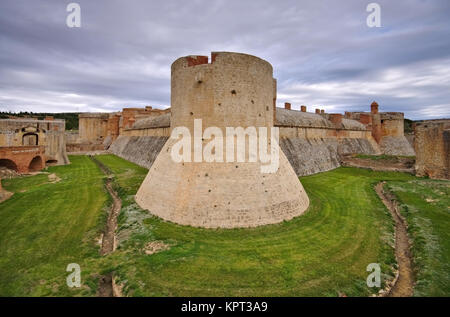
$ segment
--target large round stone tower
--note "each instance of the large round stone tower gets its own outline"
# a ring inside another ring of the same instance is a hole
[[[250,227],[281,222],[302,214],[309,205],[309,199],[294,171],[278,145],[279,167],[274,173],[261,173],[262,162],[249,160],[249,137],[246,142],[245,162],[230,162],[225,159],[226,150],[223,150],[223,162],[194,161],[195,140],[191,142],[192,162],[176,162],[171,158],[172,147],[180,140],[174,137],[169,139],[156,159],[136,196],[136,201],[141,207],[162,218],[179,224],[212,228]],[[269,63],[257,57],[238,53],[219,52],[212,53],[211,64],[206,56],[190,56],[179,58],[171,66],[171,130],[178,127],[186,127],[194,137],[194,119],[202,119],[202,132],[209,127],[216,127],[222,130],[224,143],[226,142],[225,132],[227,127],[241,127],[245,129],[249,127],[272,127],[274,116],[274,102],[276,98],[276,82],[273,78],[273,69]],[[210,140],[201,137],[200,143],[204,147]]]

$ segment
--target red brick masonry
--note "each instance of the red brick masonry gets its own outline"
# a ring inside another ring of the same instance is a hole
[[[44,146],[21,146],[19,147],[0,147],[0,160],[2,166],[6,166],[20,173],[26,173],[43,169],[45,166],[45,158],[44,154],[45,148]]]

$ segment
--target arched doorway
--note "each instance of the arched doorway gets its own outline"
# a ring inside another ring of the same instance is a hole
[[[46,165],[49,166],[54,166],[58,164],[58,161],[53,159],[50,159],[46,161]]]
[[[0,159],[0,168],[6,168],[10,170],[14,170],[14,171],[18,172],[18,169],[16,164],[12,160],[6,159]]]
[[[22,140],[22,145],[27,146],[34,146],[38,145],[39,142],[38,135],[34,133],[27,133],[23,135]]]
[[[29,170],[30,172],[34,172],[38,171],[42,169],[42,158],[39,156],[37,156],[33,158],[29,165]]]

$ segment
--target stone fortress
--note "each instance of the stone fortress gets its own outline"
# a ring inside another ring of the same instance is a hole
[[[337,113],[327,113],[322,109],[317,109],[312,113],[307,111],[307,106],[301,105],[300,111],[292,110],[291,104],[286,101],[284,109],[276,107],[276,80],[273,80],[273,101],[270,107],[273,115],[273,125],[280,128],[280,146],[298,176],[308,175],[333,169],[340,166],[340,156],[348,154],[384,154],[412,156],[414,152],[413,146],[409,143],[404,135],[403,113],[379,112],[377,102],[372,103],[370,112],[346,112],[345,115]],[[143,108],[139,114],[126,114],[125,110],[116,116],[125,116],[116,121],[116,127],[110,130],[115,131],[120,130],[120,134],[104,133],[99,140],[116,139],[108,149],[113,153],[147,168],[151,167],[157,155],[169,138],[174,118],[170,108],[163,111],[155,112],[155,108],[146,112]],[[231,53],[212,53],[211,64],[207,56],[191,56],[187,57],[189,67],[198,68],[204,65],[213,65],[218,56]],[[233,82],[240,79],[235,75],[228,79]],[[129,124],[119,126],[117,122],[128,122]],[[242,109],[247,109],[248,105],[242,103]],[[239,124],[238,118],[234,125]],[[237,89],[234,98],[238,96]],[[243,53],[235,56],[244,56]],[[84,133],[80,129],[80,135]]]
[[[149,173],[135,197],[139,205],[164,219],[182,224],[205,227],[247,227],[279,222],[301,214],[308,208],[309,200],[297,177],[330,170],[340,166],[340,156],[348,154],[379,154],[414,155],[414,151],[403,134],[403,113],[378,113],[378,104],[372,103],[370,112],[348,112],[344,115],[316,109],[314,113],[307,112],[306,106],[301,106],[301,111],[291,110],[291,103],[285,103],[285,109],[276,108],[277,89],[271,64],[256,57],[244,54],[220,52],[212,52],[211,62],[207,56],[189,56],[180,58],[171,65],[171,108],[159,112],[151,108],[139,109],[124,109],[121,113],[107,114],[80,114],[80,126],[79,139],[87,139],[117,155],[149,169]],[[276,174],[261,174],[258,163],[174,163],[170,156],[170,151],[175,141],[169,138],[172,130],[180,126],[188,127],[192,136],[193,120],[200,117],[204,127],[245,127],[253,126],[278,127],[280,132],[280,168]],[[81,123],[88,119],[90,123]]]
[[[79,115],[79,132],[68,131],[66,134],[67,140],[67,150],[70,152],[78,152],[101,151],[106,149],[116,140],[118,136],[124,133],[124,130],[131,128],[134,124],[136,120],[143,118],[153,117],[170,112],[170,108],[166,110],[154,109],[151,107],[144,108],[124,108],[121,112],[107,113],[83,113]]]
[[[244,162],[238,162],[235,147],[233,160],[225,160],[225,149],[219,162],[208,162],[204,160],[176,163],[171,156],[171,148],[178,140],[170,137],[156,158],[136,196],[136,201],[141,207],[162,218],[180,224],[202,227],[215,228],[249,227],[275,223],[290,219],[303,213],[309,207],[309,200],[293,169],[282,151],[277,151],[280,153],[278,170],[273,173],[262,173],[260,160],[250,161],[250,149],[246,145]],[[253,56],[235,53],[213,53],[211,64],[207,58],[201,56],[180,58],[173,63],[171,69],[171,112],[170,129],[185,127],[189,129],[190,135],[194,137],[194,119],[202,119],[203,128],[216,127],[222,130],[223,136],[221,140],[224,144],[233,138],[233,145],[237,144],[237,136],[225,136],[226,127],[241,127],[245,129],[249,127],[273,127],[274,116],[275,84],[272,67],[268,62]],[[203,147],[210,141],[198,136]],[[191,146],[192,158],[195,146]]]
[[[34,150],[41,158],[41,168],[47,163],[68,164],[66,149],[69,154],[107,151],[149,169],[149,174],[135,198],[140,205],[163,218],[179,223],[205,227],[221,227],[254,226],[282,221],[300,214],[308,207],[308,198],[297,177],[335,169],[340,166],[344,156],[356,154],[417,156],[415,169],[418,175],[449,179],[450,120],[430,120],[416,123],[414,146],[405,138],[403,112],[379,112],[379,105],[373,101],[368,112],[327,113],[321,108],[308,113],[306,105],[300,105],[299,110],[294,110],[288,101],[283,108],[276,107],[277,87],[271,64],[257,57],[239,53],[213,52],[210,56],[189,56],[178,59],[172,65],[171,92],[171,107],[164,110],[151,108],[125,108],[121,111],[110,113],[83,113],[79,115],[79,132],[64,131],[64,122],[57,120],[40,120],[20,119],[0,120],[0,165],[10,166],[7,156],[20,147],[22,151]],[[257,163],[241,163],[229,165],[225,163],[193,163],[177,165],[168,156],[173,143],[169,138],[173,128],[181,126],[192,128],[194,119],[203,119],[203,128],[210,126],[225,127],[250,126],[279,127],[280,169],[276,174],[261,174]],[[35,164],[31,167],[30,155],[15,167],[22,172],[40,167]]]
[[[40,170],[47,165],[64,165],[70,163],[66,151],[65,121],[53,119],[53,117],[48,117],[43,120],[39,120],[32,118],[20,118],[12,117],[9,119],[0,119],[0,167],[5,167],[20,173],[26,173]]]

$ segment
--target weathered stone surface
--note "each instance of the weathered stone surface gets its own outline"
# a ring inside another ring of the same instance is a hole
[[[163,125],[167,120],[167,116],[170,116],[170,109],[160,110],[162,109],[153,109],[150,105],[143,108],[123,108],[121,112],[105,113],[83,113],[79,114],[79,133],[69,132],[66,133],[67,143],[67,152],[87,152],[107,150],[112,143],[117,139],[119,135],[134,136],[163,136],[168,135],[167,131],[161,131],[153,128]],[[156,119],[156,123],[148,124],[146,119],[150,119],[150,122],[157,117],[165,114],[165,119]],[[139,122],[137,128],[133,129],[134,125]],[[149,134],[149,129],[153,130]]]
[[[322,128],[326,127],[333,128],[333,124],[328,120],[320,115],[313,113],[304,112],[300,111],[278,108],[276,108],[276,118],[275,125],[277,126],[298,127],[296,126],[307,127],[318,127]]]
[[[339,140],[338,153],[341,155],[353,154],[357,154],[378,155],[379,154],[378,150],[370,140],[365,138],[343,138]]]
[[[141,166],[150,169],[157,156],[169,137],[141,136],[119,136],[114,143],[110,146],[109,151],[114,154]]]
[[[316,139],[294,138],[282,138],[280,141],[280,145],[287,158],[298,176],[302,176],[309,175],[334,169],[340,166],[339,161],[339,157],[337,149],[338,147],[338,143],[336,139]]]
[[[340,166],[340,155],[357,153],[364,154],[378,154],[371,144],[367,139],[351,138],[336,139],[332,138],[319,138],[315,139],[295,138],[281,138],[280,145],[287,158],[298,176],[304,176],[326,171],[334,169]]]
[[[63,120],[52,119],[48,120],[41,120],[26,118],[18,118],[14,119],[0,119],[0,147],[42,146],[44,147],[44,152],[45,158],[43,157],[45,167],[45,161],[51,161],[52,164],[61,165],[68,164],[69,160],[66,151],[65,126],[65,121]]]
[[[366,130],[366,127],[361,123],[355,120],[348,119],[346,118],[342,118],[342,124],[344,129],[357,130]]]
[[[166,113],[159,116],[157,116],[145,118],[138,119],[134,124],[132,128],[134,129],[138,129],[157,128],[170,127],[170,113]]]
[[[383,153],[389,155],[395,155],[414,156],[415,152],[413,148],[406,138],[407,137],[401,136],[385,136],[381,138],[380,147]]]
[[[280,151],[279,169],[274,173],[261,173],[261,162],[238,162],[230,163],[212,162],[174,162],[170,155],[172,147],[177,140],[169,139],[159,154],[136,196],[137,203],[143,208],[164,219],[181,224],[212,228],[251,227],[279,222],[290,219],[303,213],[309,205],[309,198],[284,154]],[[202,118],[204,128],[217,127],[225,131],[225,127],[273,127],[274,110],[273,103],[275,96],[272,66],[260,58],[244,54],[216,52],[212,64],[205,64],[203,59],[196,58],[194,63],[191,57],[181,58],[172,63],[171,102],[171,128],[182,126],[188,128],[193,136],[193,123],[195,118]]]
[[[445,179],[450,179],[450,119],[445,119],[443,120],[434,120],[424,121],[415,124],[415,139],[416,163],[415,167],[417,176],[429,176],[430,178]]]
[[[152,166],[135,199],[139,205],[154,214],[166,220],[182,224],[211,228],[222,227],[220,228],[251,227],[275,223],[290,219],[301,214],[308,207],[309,203],[306,193],[295,175],[284,154],[280,151],[280,167],[276,174],[262,174],[258,163],[175,163],[165,154],[170,152],[172,143],[170,138]]]
[[[83,113],[79,115],[79,143],[83,143],[102,144],[108,132],[108,119],[110,115],[107,113]]]

